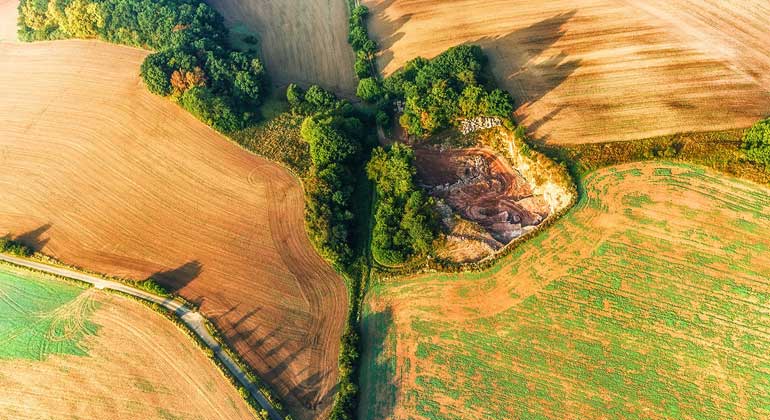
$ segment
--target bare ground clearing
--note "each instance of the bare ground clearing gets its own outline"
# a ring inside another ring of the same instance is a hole
[[[171,102],[148,93],[138,78],[138,66],[148,52],[91,41],[59,41],[30,44],[0,44],[0,86],[5,86],[0,103],[0,159],[5,169],[0,175],[0,232],[24,233],[20,239],[63,262],[110,275],[141,279],[152,275],[188,299],[201,304],[201,311],[223,331],[233,346],[279,394],[297,418],[313,418],[329,406],[337,375],[337,353],[348,300],[343,282],[315,252],[305,233],[303,219],[303,194],[300,184],[284,168],[241,150]]]
[[[477,148],[456,149],[432,147],[415,147],[415,153],[418,178],[422,184],[426,185],[431,194],[444,200],[456,212],[465,219],[478,223],[503,245],[520,236],[544,220],[551,213],[548,204],[540,197],[534,196],[532,189],[525,179],[499,157],[489,150]]]
[[[348,12],[346,0],[305,1],[301,0],[205,0],[224,16],[232,31],[245,34],[249,31],[256,33],[262,57],[272,80],[278,84],[299,83],[305,85],[317,84],[347,98],[354,98],[357,82],[353,70],[354,54],[347,42],[348,30]]]
[[[763,0],[563,0],[528,1],[520,0],[454,0],[438,2],[427,0],[363,0],[371,9],[370,28],[382,50],[377,62],[385,75],[391,73],[416,56],[432,57],[454,45],[472,43],[481,45],[490,56],[492,70],[498,82],[511,92],[518,102],[517,116],[538,139],[556,143],[582,143],[637,139],[688,131],[712,131],[749,126],[762,116],[770,114],[770,30],[770,4]]]

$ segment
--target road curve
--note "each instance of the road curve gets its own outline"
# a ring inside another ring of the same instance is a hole
[[[221,345],[209,332],[205,325],[203,316],[199,312],[194,311],[178,301],[153,294],[119,282],[111,281],[65,268],[50,265],[4,254],[0,254],[0,260],[23,267],[92,284],[96,289],[112,289],[160,305],[174,312],[208,347],[212,349],[215,355],[238,381],[247,389],[263,409],[267,411],[272,420],[282,420],[282,418],[254,383],[247,378],[246,374],[224,350]]]

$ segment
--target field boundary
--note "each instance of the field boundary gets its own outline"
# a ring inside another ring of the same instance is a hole
[[[122,283],[101,278],[97,276],[78,272],[69,268],[52,266],[44,263],[0,253],[0,261],[16,266],[48,274],[80,284],[91,286],[101,290],[122,295],[141,302],[150,308],[164,315],[195,341],[212,361],[217,365],[224,376],[234,385],[257,417],[273,420],[280,420],[284,418],[270,402],[271,397],[263,393],[259,385],[249,378],[254,375],[242,367],[242,363],[232,357],[233,352],[213,334],[209,330],[210,322],[198,312],[179,300],[169,297],[165,297]]]

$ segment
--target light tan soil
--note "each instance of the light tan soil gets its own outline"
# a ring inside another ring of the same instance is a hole
[[[354,54],[347,42],[348,30],[348,12],[346,0],[307,1],[299,0],[205,0],[225,17],[229,27],[239,33],[243,28],[255,32],[258,39],[261,53],[271,79],[278,84],[298,83],[304,85],[316,84],[348,98],[354,98],[357,81],[353,72]]]
[[[337,355],[348,299],[343,282],[312,248],[305,231],[303,219],[303,191],[298,181],[280,166],[243,151],[168,100],[149,93],[139,79],[139,65],[148,52],[92,41],[60,41],[28,44],[0,44],[0,162],[4,168],[0,173],[0,233],[11,232],[43,252],[70,264],[110,275],[142,279],[152,275],[191,301],[200,303],[202,312],[222,329],[235,348],[288,404],[296,419],[314,418],[329,407],[337,377]]]
[[[371,9],[370,30],[383,50],[377,62],[387,76],[415,56],[433,57],[452,46],[467,43],[480,44],[490,57],[492,70],[497,79],[517,100],[516,117],[526,125],[537,139],[555,143],[582,143],[637,139],[688,131],[710,131],[749,126],[761,117],[770,114],[770,11],[770,3],[764,0],[454,0],[438,2],[430,0],[363,0]]]

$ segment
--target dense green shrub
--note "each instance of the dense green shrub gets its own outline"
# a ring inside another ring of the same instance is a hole
[[[433,209],[434,205],[432,198],[428,197],[415,184],[414,152],[408,145],[396,144],[388,152],[381,148],[375,149],[367,166],[367,174],[371,180],[375,182],[378,198],[376,205],[374,225],[372,236],[372,252],[379,261],[386,264],[401,264],[414,255],[424,255],[429,253],[438,230],[437,217]]]
[[[745,151],[747,159],[754,162],[770,166],[770,118],[758,122],[746,132],[743,138],[743,147]]]
[[[30,41],[48,39],[79,38],[97,38],[111,42],[155,50],[141,66],[141,75],[150,92],[165,96],[172,95],[181,105],[206,123],[221,131],[230,131],[241,128],[251,121],[261,98],[265,76],[264,68],[257,57],[233,50],[228,41],[228,32],[220,15],[200,0],[20,0],[19,39]]]
[[[462,119],[483,116],[495,116],[507,119],[511,117],[513,110],[513,101],[509,94],[499,89],[489,89],[485,87],[484,71],[487,60],[479,46],[461,45],[448,50],[431,60],[419,57],[410,61],[401,69],[385,80],[383,84],[384,91],[392,98],[404,100],[404,112],[400,119],[400,123],[410,134],[422,136],[430,135]]]
[[[353,113],[353,108],[347,101],[339,100],[332,94],[316,86],[312,86],[305,91],[295,85],[290,85],[287,91],[287,98],[295,114],[308,115],[301,126],[301,136],[309,145],[310,156],[312,167],[305,184],[307,198],[305,215],[309,233],[320,253],[339,269],[343,269],[352,260],[351,233],[353,223],[352,198],[355,186],[354,169],[360,164],[362,147],[361,143],[364,136],[364,124]]]
[[[34,254],[34,249],[27,245],[18,241],[13,240],[8,236],[0,237],[0,252],[14,255],[22,257],[28,257]]]

